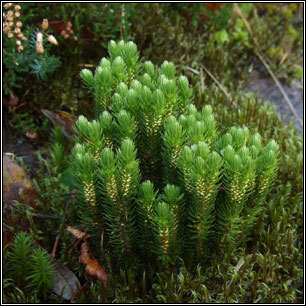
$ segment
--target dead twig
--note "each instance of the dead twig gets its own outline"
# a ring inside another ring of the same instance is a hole
[[[219,87],[227,97],[230,101],[231,99],[231,97],[226,90],[222,85],[213,75],[205,66],[201,64],[200,67],[201,68],[205,70],[205,71],[213,80]],[[192,68],[188,66],[186,66],[186,69],[198,75],[200,75],[200,72],[195,69]],[[233,106],[237,108],[237,103],[234,101],[232,101]]]
[[[72,302],[77,300],[79,296],[83,291],[84,293],[90,284],[90,281],[88,281],[83,285],[82,286],[76,293],[75,291],[75,293],[71,299]]]
[[[41,219],[45,219],[58,220],[62,221],[64,219],[59,216],[53,215],[49,215],[37,213],[33,210],[31,211],[33,216]],[[7,206],[2,209],[5,211],[11,212],[11,210],[14,210],[14,212],[19,213],[19,211],[18,207],[14,206],[14,203],[13,205]]]
[[[78,64],[78,66],[88,68],[94,68],[97,66],[93,64]]]
[[[94,143],[88,139],[81,133],[80,132],[80,136],[87,142],[92,145],[94,145]]]
[[[279,89],[284,98],[288,105],[290,109],[294,115],[300,123],[303,128],[303,122],[296,112],[288,96],[281,85],[277,78],[274,74],[273,72],[262,56],[261,56],[259,52],[255,50],[254,52],[263,64],[269,73],[276,85]]]
[[[233,3],[233,6],[235,11],[240,17],[243,21],[247,29],[253,38],[253,33],[251,28],[248,22],[241,11],[238,5],[236,4],[238,3]]]
[[[54,245],[52,252],[52,257],[55,258],[56,253],[60,238],[60,235],[65,222],[66,218],[67,215],[69,210],[69,206],[70,202],[68,201],[65,208],[64,216],[63,221],[60,226],[58,235],[57,235]]]
[[[204,80],[203,73],[203,69],[200,65],[200,78],[201,90],[203,94],[205,89]]]
[[[101,249],[103,249],[104,239],[104,229],[101,234],[100,245],[101,245]]]
[[[188,66],[186,66],[186,69],[198,75],[201,73],[195,69],[192,68]]]
[[[26,102],[22,103],[14,107],[9,109],[9,113],[10,113],[20,108],[25,105],[27,104],[25,103]]]
[[[290,55],[290,51],[286,51],[284,55],[282,57],[280,61],[279,65],[282,65],[288,57]]]
[[[49,215],[41,214],[36,214],[35,212],[34,216],[38,218],[45,219],[58,220],[62,220],[62,218],[58,216]]]
[[[4,222],[2,222],[4,228],[6,228],[8,230],[12,231],[13,227],[11,226],[10,226]]]
[[[226,90],[223,86],[213,75],[205,66],[201,64],[200,66],[205,70],[205,71],[213,80],[220,88],[229,99],[230,99],[230,96]],[[235,105],[236,107],[238,106],[236,105]]]
[[[124,40],[125,23],[125,9],[124,2],[121,6],[121,18],[122,26],[120,27],[121,39]]]

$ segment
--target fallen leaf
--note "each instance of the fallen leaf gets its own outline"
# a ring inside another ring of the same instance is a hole
[[[8,99],[4,98],[3,99],[2,103],[4,106],[8,108],[9,112],[13,109],[16,108],[19,102],[19,98],[12,93],[10,93]]]
[[[86,264],[85,272],[88,276],[89,275],[98,279],[105,284],[107,284],[109,279],[108,275],[107,274],[100,265],[90,252],[88,244],[84,241],[81,246],[81,254],[79,257],[79,261],[82,263]]]
[[[71,138],[74,134],[74,130],[75,122],[77,119],[77,117],[63,111],[53,111],[55,112],[45,109],[41,109],[42,113],[49,119],[51,120],[53,124],[58,125],[67,138]]]
[[[223,6],[226,4],[224,3],[205,3],[206,8],[212,11],[213,12],[218,11],[222,9],[222,5]]]
[[[49,27],[52,28],[55,35],[59,35],[61,32],[67,28],[67,23],[65,21],[59,20],[57,21],[49,21]]]
[[[228,287],[230,287],[233,281],[235,276],[239,271],[241,268],[245,263],[245,259],[249,260],[248,259],[252,256],[251,255],[247,255],[244,257],[245,256],[240,257],[240,258],[236,265],[234,269],[234,274],[232,278],[228,283]]]
[[[20,191],[22,188],[24,199],[25,204],[30,206],[36,209],[36,200],[39,199],[32,182],[28,175],[25,172],[18,164],[14,162],[5,154],[3,154],[3,204],[4,218],[9,226],[13,226],[15,225],[12,219],[11,214],[11,207],[13,207],[15,200],[21,201],[20,196]],[[13,232],[6,230],[4,234],[3,241],[3,246],[4,246],[13,239]]]
[[[19,98],[15,95],[12,93],[10,93],[9,96],[9,105],[12,106],[16,106],[18,104],[19,100]]]
[[[287,58],[290,54],[290,51],[286,51],[282,57],[282,59],[280,61],[279,65],[282,65]]]
[[[90,236],[85,232],[83,232],[77,229],[70,226],[67,227],[67,231],[68,231],[77,239],[86,239]]]
[[[39,198],[34,188],[32,181],[22,168],[16,163],[11,160],[6,154],[3,154],[3,208],[6,208],[12,205],[14,200],[20,200],[19,192],[21,188],[23,190],[24,198],[26,203],[36,209],[35,201]]]
[[[11,113],[15,111],[25,105],[26,105],[25,101],[24,103],[22,103],[14,107],[9,107],[9,113]]]
[[[66,300],[71,300],[72,298],[78,291],[81,286],[79,281],[75,274],[71,271],[65,266],[56,260],[54,259],[52,260],[56,263],[55,266],[56,274],[54,279],[53,290],[54,293],[60,296]]]
[[[244,257],[241,257],[236,265],[234,269],[234,272],[237,273],[244,264],[245,262]]]
[[[38,134],[37,131],[32,131],[30,130],[26,132],[25,136],[30,139],[36,139],[38,138]]]

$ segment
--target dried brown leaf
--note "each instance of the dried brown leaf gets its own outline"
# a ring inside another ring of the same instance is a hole
[[[11,217],[11,208],[14,204],[14,200],[21,201],[19,192],[22,188],[25,204],[37,209],[35,201],[39,198],[34,188],[34,186],[31,180],[22,168],[18,164],[14,162],[5,154],[3,154],[3,204],[4,218],[10,227],[15,225]],[[3,246],[4,246],[11,241],[13,233],[9,231],[5,231],[3,239]]]
[[[16,109],[14,108],[18,107],[19,99],[17,96],[12,93],[10,93],[8,99],[7,99],[4,97],[3,96],[2,103],[7,109],[8,107],[9,113],[12,109]]]
[[[59,35],[66,27],[66,25],[65,21],[59,20],[55,20],[57,21],[49,21],[49,27],[52,28],[53,32],[55,35]]]
[[[30,206],[35,207],[35,201],[38,197],[35,191],[34,186],[31,180],[22,168],[18,164],[14,162],[5,154],[3,154],[3,204],[4,208],[8,207],[8,206],[12,205],[14,200],[20,200],[19,192],[22,188],[25,198],[25,200]]]
[[[34,131],[28,130],[25,134],[26,137],[30,139],[36,139],[38,138],[38,134],[37,131]]]
[[[68,231],[77,239],[87,239],[89,236],[87,232],[83,232],[77,229],[70,226],[67,227],[67,231]]]
[[[103,269],[98,262],[90,252],[88,244],[85,241],[81,246],[81,254],[79,257],[79,261],[82,263],[86,264],[85,272],[88,276],[89,275],[98,279],[105,284],[107,284],[109,279],[108,275],[107,274]]]
[[[10,93],[9,96],[9,105],[12,106],[16,106],[19,102],[19,98],[15,95],[12,93]]]
[[[74,130],[75,122],[77,119],[77,117],[63,111],[53,111],[55,112],[45,109],[41,109],[42,113],[49,119],[51,120],[53,124],[58,125],[67,138],[71,138],[74,134]]]
[[[227,3],[205,3],[206,8],[212,11],[213,12],[220,11],[222,9],[222,5],[223,6]]]

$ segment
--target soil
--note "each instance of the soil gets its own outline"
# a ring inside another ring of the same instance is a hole
[[[23,159],[25,165],[29,168],[31,177],[35,177],[35,173],[39,166],[38,157],[37,159],[36,151],[40,148],[42,144],[38,144],[37,142],[34,142],[22,135],[18,138],[14,137],[12,128],[9,124],[6,111],[4,108],[3,113],[3,127],[2,131],[3,141],[3,153],[14,153],[14,160],[19,161]]]
[[[303,127],[294,115],[288,105],[286,101],[282,95],[279,89],[271,78],[264,75],[257,71],[253,71],[250,76],[249,85],[245,90],[246,92],[251,91],[257,91],[259,97],[263,99],[266,103],[268,101],[274,103],[278,112],[283,116],[285,116],[285,122],[292,120],[296,125],[300,134],[303,130]],[[299,117],[303,120],[303,89],[299,86],[297,81],[292,83],[292,85],[290,88],[288,85],[282,84],[284,90],[288,96],[291,102]]]

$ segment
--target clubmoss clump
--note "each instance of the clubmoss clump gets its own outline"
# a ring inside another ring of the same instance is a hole
[[[106,249],[111,251],[112,257],[122,265],[127,265],[126,258],[134,258],[135,262],[146,264],[146,269],[171,266],[176,263],[178,257],[182,257],[192,265],[210,260],[214,249],[223,248],[225,253],[246,243],[276,174],[278,161],[278,145],[272,140],[263,147],[259,133],[251,134],[247,128],[231,128],[224,135],[220,135],[211,107],[207,105],[199,112],[192,103],[193,93],[185,76],[178,76],[174,64],[166,61],[158,68],[150,62],[138,63],[139,55],[135,44],[111,41],[109,45],[110,58],[103,58],[94,75],[87,69],[82,70],[81,77],[95,98],[95,108],[97,119],[90,121],[81,115],[76,123],[77,143],[72,151],[71,164],[77,180],[77,199],[80,221],[94,239],[100,238],[102,230],[107,238]]]

